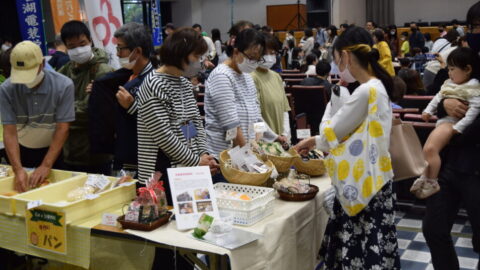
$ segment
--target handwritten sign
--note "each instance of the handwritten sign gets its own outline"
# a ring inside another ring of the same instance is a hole
[[[53,252],[66,254],[67,249],[66,226],[66,218],[64,212],[55,212],[38,208],[27,210],[26,215],[27,241],[27,245]]]
[[[309,129],[298,129],[296,130],[297,134],[297,138],[300,139],[305,139],[310,137],[311,135],[311,130]]]
[[[111,226],[115,227],[117,225],[117,221],[118,215],[114,214],[106,213],[104,213],[102,217],[102,224],[104,225]]]

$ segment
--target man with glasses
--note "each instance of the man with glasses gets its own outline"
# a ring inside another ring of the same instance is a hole
[[[115,173],[122,169],[137,172],[137,105],[135,101],[140,87],[144,79],[153,69],[149,57],[153,50],[151,36],[142,24],[130,22],[117,29],[114,35],[117,40],[117,53],[122,69],[112,72],[95,81],[89,101],[90,131],[91,150],[96,153],[108,153],[114,155],[113,169]]]
[[[78,21],[69,21],[62,26],[61,33],[61,38],[67,49],[70,61],[57,71],[73,80],[75,88],[75,121],[70,124],[69,137],[64,146],[64,158],[65,166],[68,170],[92,173],[97,173],[110,174],[111,166],[111,155],[105,154],[92,154],[90,150],[88,123],[88,102],[93,81],[114,70],[108,64],[108,56],[105,51],[98,48],[93,48],[90,32],[86,25],[82,22]]]

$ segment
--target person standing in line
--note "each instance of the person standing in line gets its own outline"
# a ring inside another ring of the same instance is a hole
[[[90,147],[88,124],[88,103],[93,81],[114,70],[108,64],[108,56],[104,50],[92,47],[92,41],[89,29],[82,21],[69,21],[62,26],[61,31],[61,36],[62,40],[66,46],[70,61],[57,71],[73,80],[75,88],[75,121],[70,124],[69,136],[64,146],[64,157],[65,165],[68,170],[92,173],[99,173],[107,175],[111,175],[111,169],[112,155],[108,154],[91,154]]]
[[[23,41],[15,46],[11,52],[10,61],[12,65],[11,77],[0,85],[0,108],[3,127],[3,135],[7,156],[15,174],[14,187],[20,193],[39,186],[46,180],[52,168],[62,169],[62,147],[69,134],[69,123],[74,121],[75,117],[74,106],[74,86],[71,79],[54,71],[44,69],[45,63],[40,47],[31,41]],[[35,168],[30,178],[23,167]]]
[[[256,70],[251,74],[257,90],[257,94],[262,116],[266,123],[275,133],[280,135],[284,141],[288,141],[291,137],[289,113],[290,108],[281,77],[278,73],[269,69],[276,63],[276,53],[279,48],[278,44],[272,35],[264,33],[264,35],[266,42],[266,51],[263,62],[262,60]]]

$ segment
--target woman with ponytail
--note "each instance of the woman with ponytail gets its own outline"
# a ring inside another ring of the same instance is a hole
[[[400,269],[394,211],[395,203],[392,187],[393,172],[388,151],[392,118],[390,100],[393,93],[393,78],[378,64],[379,56],[378,50],[372,48],[373,43],[371,35],[364,29],[359,27],[351,27],[339,36],[333,47],[334,60],[338,67],[341,79],[348,83],[357,81],[361,84],[351,95],[342,101],[342,105],[336,112],[327,110],[320,126],[320,135],[302,141],[295,147],[301,154],[314,148],[330,153],[326,158],[326,166],[334,186],[330,191],[332,202],[326,201],[325,205],[331,205],[329,220],[320,252],[323,269]],[[339,104],[328,104],[332,108]]]

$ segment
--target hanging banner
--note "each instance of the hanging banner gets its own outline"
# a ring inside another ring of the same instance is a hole
[[[80,6],[78,0],[50,0],[51,11],[54,24],[55,32],[57,34],[59,34],[62,26],[67,22],[73,20],[81,20],[80,10]]]
[[[153,46],[161,46],[163,43],[162,27],[161,22],[160,0],[155,0],[151,2],[152,13],[152,26],[153,32],[152,30],[153,38]]]
[[[17,0],[16,3],[18,16],[22,38],[24,40],[29,40],[35,43],[40,46],[45,56],[47,50],[44,33],[43,22],[42,8],[39,0]]]
[[[109,56],[109,64],[116,69],[120,68],[120,66],[117,55],[116,46],[117,42],[113,35],[115,31],[123,25],[121,6],[121,1],[117,0],[87,0],[89,1],[84,1],[90,30],[95,47],[104,49]]]

